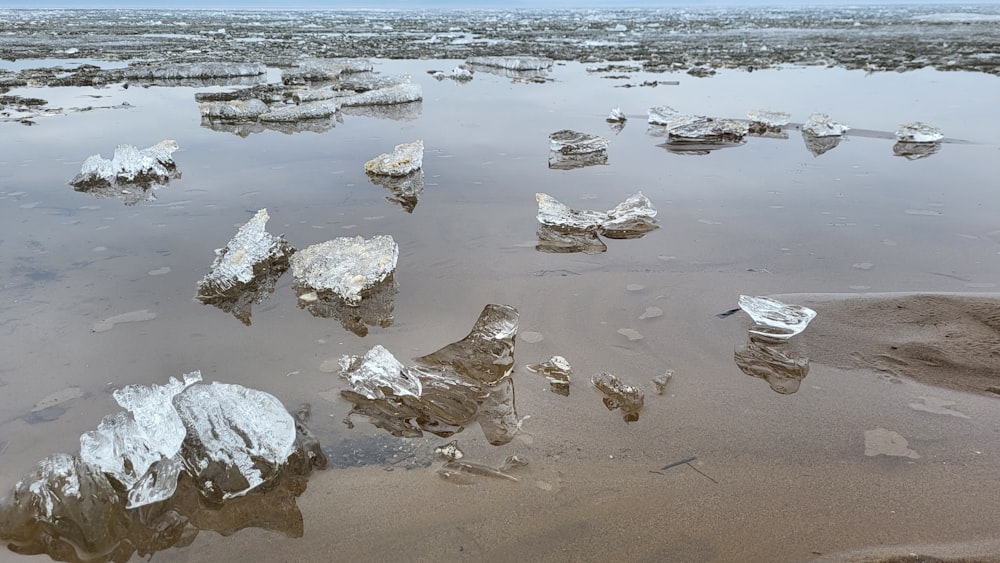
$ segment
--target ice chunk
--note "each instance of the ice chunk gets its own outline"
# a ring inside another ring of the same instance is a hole
[[[165,386],[154,385],[150,386],[132,385],[116,391],[113,396],[121,406],[129,411],[106,416],[95,431],[85,432],[80,439],[81,459],[105,472],[124,486],[128,498],[127,507],[132,508],[164,500],[173,494],[181,468],[179,454],[186,430],[171,403],[174,396],[201,379],[200,371],[185,374],[183,382],[172,377]]]
[[[473,79],[474,73],[470,70],[461,66],[457,66],[449,72],[439,71],[440,70],[429,71],[429,74],[438,80],[451,79],[461,83],[462,82],[467,82]]]
[[[541,374],[545,376],[549,382],[551,391],[564,396],[568,396],[570,391],[570,377],[572,370],[568,361],[563,356],[554,356],[549,360],[539,364],[533,364],[526,366],[529,371]]]
[[[554,65],[554,60],[545,57],[525,56],[477,56],[466,59],[467,64],[491,67],[496,67],[511,70],[541,70],[550,68]]]
[[[407,396],[420,397],[422,390],[421,382],[414,372],[405,368],[389,351],[380,345],[376,345],[362,356],[344,356],[340,359],[341,373],[348,381],[355,392],[363,395],[369,399],[384,399],[386,395],[383,389],[398,397]]]
[[[273,236],[265,230],[269,216],[266,209],[261,209],[247,223],[240,227],[236,234],[223,249],[219,250],[208,274],[198,282],[197,298],[204,304],[211,304],[231,313],[249,326],[252,305],[263,301],[273,292],[279,278],[289,267],[289,258],[295,250],[280,236]]]
[[[245,494],[256,487],[275,478],[283,464],[293,452],[297,436],[295,420],[275,397],[265,392],[236,385],[214,382],[210,385],[198,384],[192,385],[173,398],[173,403],[186,429],[182,455],[185,469],[191,474],[203,495],[210,500],[220,501]]]
[[[724,146],[741,143],[749,130],[749,125],[745,122],[737,120],[716,118],[683,114],[669,106],[659,106],[648,109],[648,122],[651,126],[649,134],[668,137],[668,149],[673,145],[680,145],[682,150],[689,150],[684,145],[695,144],[699,147],[707,144],[707,148],[699,148],[700,153],[715,148],[714,145]]]
[[[200,102],[199,107],[201,114],[204,118],[228,121],[250,121],[258,119],[259,117],[269,111],[268,105],[263,101],[256,98],[245,100],[218,101],[208,102]]]
[[[489,304],[484,308],[469,334],[460,341],[448,345],[433,353],[417,358],[417,362],[430,367],[448,366],[463,376],[487,385],[495,385],[508,376],[513,368],[515,340],[517,331],[519,314],[514,307],[507,305]]]
[[[599,233],[612,238],[637,238],[652,230],[658,228],[655,222],[656,211],[649,200],[641,192],[637,192],[607,212],[574,210],[547,194],[536,192],[536,200],[539,204],[537,219],[543,226],[563,232],[575,233]]]
[[[263,114],[259,115],[259,119],[264,122],[294,122],[303,120],[327,118],[337,113],[340,108],[339,102],[334,100],[322,100],[320,101],[306,102],[295,105],[290,105],[279,107],[273,107]]]
[[[363,297],[363,292],[382,282],[395,271],[399,249],[391,235],[379,235],[367,240],[361,237],[342,237],[308,247],[292,255],[290,264],[297,284],[319,290],[329,290],[340,296],[350,305],[358,305]]]
[[[620,107],[614,107],[611,111],[606,119],[606,121],[614,123],[621,123],[625,122],[627,118],[622,111]]]
[[[749,127],[749,131],[756,135],[764,135],[778,133],[790,122],[791,117],[791,113],[765,110],[751,110],[746,113],[750,121]]]
[[[840,136],[847,132],[851,128],[833,120],[826,113],[813,113],[802,126],[801,129],[804,133],[817,137]]]
[[[605,138],[595,135],[568,130],[561,130],[549,135],[550,143],[550,150],[548,162],[550,168],[563,169],[569,169],[583,167],[598,164],[607,164],[607,154],[608,142]]]
[[[749,315],[755,324],[749,331],[749,334],[771,339],[786,340],[803,331],[816,315],[815,311],[806,307],[798,305],[787,305],[770,297],[755,297],[744,295],[740,295],[738,302],[739,307]]]
[[[368,72],[373,69],[372,63],[365,59],[308,59],[300,61],[295,67],[282,70],[282,82],[287,85],[319,81],[332,81],[347,73]]]
[[[514,341],[517,328],[517,311],[509,305],[486,305],[469,335],[464,339],[416,360],[416,365],[403,367],[386,352],[373,350],[361,358],[347,356],[342,363],[342,376],[352,382],[353,390],[340,392],[342,396],[353,404],[351,415],[358,414],[366,416],[377,426],[397,436],[412,437],[420,436],[424,430],[446,438],[462,430],[466,424],[477,420],[488,441],[495,445],[507,444],[517,432],[518,422],[515,406],[513,380],[509,377],[513,364]],[[419,396],[415,396],[414,389],[419,389]]]
[[[655,391],[659,395],[664,395],[667,384],[672,380],[674,374],[673,370],[666,370],[664,373],[652,379]]]
[[[777,344],[765,342],[751,336],[746,344],[738,347],[734,353],[735,362],[742,372],[747,375],[766,380],[772,390],[780,394],[791,394],[797,392],[802,381],[809,372],[809,358],[795,355],[783,344]]]
[[[912,122],[899,125],[895,133],[897,140],[901,142],[916,143],[932,143],[941,141],[944,137],[939,127],[920,122]]]
[[[336,98],[342,107],[358,106],[403,104],[422,100],[422,89],[419,84],[403,83],[387,87],[349,95]]]
[[[592,378],[592,384],[603,393],[603,403],[610,410],[621,409],[623,418],[627,423],[637,421],[644,403],[644,392],[638,387],[624,384],[618,377],[610,373],[605,372]]]
[[[92,188],[98,188],[124,184],[164,184],[179,176],[171,154],[178,149],[178,144],[172,140],[164,140],[150,147],[141,150],[131,145],[123,144],[117,147],[112,159],[104,159],[99,154],[88,157],[84,162],[79,173],[70,183],[79,190],[86,191]]]
[[[413,142],[396,145],[393,152],[383,154],[365,163],[365,169],[368,174],[392,176],[405,176],[421,169],[424,148],[422,139]]]

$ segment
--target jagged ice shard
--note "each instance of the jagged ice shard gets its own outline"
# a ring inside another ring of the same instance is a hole
[[[610,238],[637,238],[657,228],[655,217],[657,212],[647,197],[637,192],[607,212],[584,210],[574,210],[547,194],[537,192],[538,212],[536,218],[543,227],[569,233],[599,233]]]
[[[88,157],[84,162],[78,175],[71,180],[70,184],[82,191],[97,188],[102,188],[122,184],[149,184],[158,183],[163,184],[178,176],[172,154],[179,148],[175,140],[164,140],[150,147],[141,150],[131,145],[123,144],[116,147],[113,159],[105,159],[99,154]]]
[[[756,297],[744,295],[740,295],[738,303],[739,307],[749,315],[755,324],[748,333],[767,339],[786,340],[803,331],[817,314],[814,310],[798,305],[787,305],[777,300],[767,297]]]
[[[231,313],[249,326],[252,305],[263,301],[274,289],[280,276],[289,268],[289,258],[295,251],[282,236],[273,236],[265,230],[269,216],[266,209],[261,209],[247,223],[240,227],[236,234],[225,247],[219,250],[208,274],[198,282],[197,298],[204,304],[211,304]]]
[[[940,142],[944,137],[941,131],[938,127],[920,122],[912,122],[899,125],[894,134],[899,142],[914,143],[931,143]]]
[[[405,176],[421,169],[424,147],[422,139],[413,142],[396,145],[393,152],[381,154],[377,157],[366,162],[365,169],[368,174],[374,175],[400,177]]]
[[[802,125],[801,129],[803,133],[817,137],[840,136],[848,131],[850,127],[833,120],[826,113],[812,113],[806,123]]]
[[[181,470],[180,451],[185,435],[184,425],[170,402],[174,397],[202,378],[200,371],[184,375],[183,382],[171,377],[167,385],[132,385],[113,392],[118,404],[129,411],[106,416],[95,431],[85,432],[80,439],[80,459],[98,468],[121,484],[127,492],[127,508],[133,508],[164,500],[173,494]]]
[[[412,371],[407,370],[389,351],[380,345],[376,345],[362,356],[343,356],[340,360],[341,372],[351,385],[354,391],[370,399],[384,399],[387,395],[382,391],[385,389],[395,396],[410,396],[420,398],[422,391],[421,382]]]
[[[319,291],[331,291],[345,300],[347,304],[357,306],[361,301],[365,291],[386,280],[395,271],[399,250],[391,235],[378,235],[367,240],[362,237],[342,237],[308,247],[293,254],[290,261],[293,274],[297,284]]]

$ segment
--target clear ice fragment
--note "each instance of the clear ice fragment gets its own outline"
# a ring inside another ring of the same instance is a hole
[[[167,385],[131,385],[114,392],[114,397],[121,406],[129,411],[105,416],[96,430],[85,432],[80,439],[80,457],[83,462],[93,465],[122,484],[127,493],[127,507],[132,508],[164,500],[173,494],[181,468],[179,454],[185,435],[185,428],[171,404],[173,397],[202,378],[198,371],[185,375],[183,382],[171,377]]]
[[[367,240],[362,237],[342,237],[308,247],[291,255],[291,268],[297,284],[319,290],[329,290],[340,296],[349,304],[355,306],[361,302],[364,292],[387,279],[395,270],[399,249],[391,235],[378,235]]]
[[[746,113],[750,121],[751,130],[758,131],[779,130],[784,127],[790,122],[791,114],[786,112],[763,110],[751,110]]]
[[[365,163],[365,169],[368,174],[398,177],[406,176],[421,169],[424,147],[422,139],[413,142],[396,145],[393,152],[383,154]]]
[[[518,325],[519,314],[515,308],[509,305],[489,304],[484,308],[469,334],[462,340],[448,345],[433,353],[417,358],[417,362],[429,367],[449,367],[463,376],[487,385],[495,385],[508,376],[513,369],[515,341]]]
[[[592,378],[592,383],[604,396],[602,400],[608,410],[621,409],[623,418],[627,422],[636,422],[639,418],[640,412],[644,404],[644,393],[639,387],[626,385],[615,375],[605,372]]]
[[[548,162],[550,168],[561,169],[569,169],[607,163],[607,156],[608,140],[600,136],[568,130],[560,130],[549,135],[550,147]]]
[[[265,230],[269,216],[266,209],[260,209],[249,221],[239,228],[236,234],[225,247],[218,251],[209,273],[197,283],[197,297],[203,304],[212,304],[232,314],[249,326],[252,305],[261,302],[273,292],[279,278],[289,267],[289,258],[295,250],[280,236],[273,236]]]
[[[422,392],[421,382],[414,372],[407,370],[387,349],[377,344],[362,356],[343,356],[340,360],[341,374],[350,383],[353,390],[369,399],[383,399],[387,396],[383,389],[398,397],[405,396],[420,397]]]
[[[898,141],[906,143],[935,143],[941,141],[944,137],[939,127],[920,122],[902,123],[896,130],[895,135]]]
[[[797,305],[787,305],[770,297],[756,297],[741,295],[738,302],[739,307],[749,315],[755,324],[749,331],[749,334],[771,339],[786,340],[803,331],[816,315],[815,311],[806,307]]]
[[[537,221],[552,231],[567,233],[599,233],[610,238],[623,239],[640,237],[648,232],[657,228],[655,217],[657,212],[649,200],[641,192],[637,192],[607,212],[585,210],[581,211],[572,209],[547,194],[535,193],[538,204]],[[549,232],[543,233],[540,228],[539,235],[541,246],[542,234],[552,243],[559,243],[559,237],[551,237]],[[569,241],[561,241],[563,245],[570,246]],[[554,244],[545,245],[559,248]]]
[[[166,184],[170,179],[180,176],[176,172],[176,167],[171,154],[178,149],[178,144],[172,140],[164,140],[150,147],[141,150],[131,145],[123,144],[117,147],[112,159],[104,159],[99,154],[88,157],[84,162],[79,173],[70,183],[79,190],[104,187],[119,184]]]
[[[182,452],[184,467],[192,476],[201,493],[207,498],[216,502],[240,496],[277,476],[282,466],[294,450],[297,438],[296,421],[277,398],[265,392],[236,385],[214,382],[210,385],[198,384],[192,385],[173,398],[173,404],[186,429]]]
[[[805,133],[817,137],[840,136],[848,131],[850,127],[833,120],[827,114],[818,112],[810,115],[806,123],[803,124],[801,130]]]
[[[529,371],[541,374],[545,376],[549,382],[551,391],[560,395],[568,396],[570,392],[570,377],[572,370],[568,361],[563,356],[554,356],[549,360],[539,364],[533,364],[526,366]]]
[[[663,395],[667,385],[672,379],[674,374],[673,370],[666,370],[666,372],[652,379],[652,381],[656,394]]]

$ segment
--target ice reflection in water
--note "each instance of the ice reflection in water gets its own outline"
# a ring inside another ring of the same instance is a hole
[[[518,317],[517,310],[511,306],[490,304],[486,306],[469,334],[462,340],[448,345],[433,353],[417,358],[415,366],[404,366],[386,352],[373,356],[374,349],[364,356],[348,356],[342,359],[343,376],[351,382],[353,390],[343,390],[340,394],[354,405],[347,421],[351,427],[350,416],[357,414],[367,416],[374,425],[400,437],[418,437],[425,431],[443,437],[448,437],[463,430],[466,424],[477,421],[490,444],[501,445],[510,442],[517,430],[518,421],[515,404],[514,385],[510,376],[513,366]],[[415,381],[419,385],[399,385]]]
[[[740,370],[747,375],[765,380],[775,392],[782,394],[791,394],[797,392],[802,381],[809,372],[809,358],[793,353],[787,344],[764,341],[751,335],[745,344],[737,347],[734,354],[735,361]]]

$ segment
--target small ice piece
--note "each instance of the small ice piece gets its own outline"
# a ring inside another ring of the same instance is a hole
[[[69,183],[78,189],[98,188],[120,184],[138,184],[167,183],[170,179],[177,177],[175,164],[171,154],[178,149],[178,144],[172,140],[164,140],[150,147],[141,150],[131,145],[123,144],[116,147],[113,159],[103,159],[99,154],[88,157],[84,162],[79,174]]]
[[[622,111],[620,107],[614,107],[611,111],[606,119],[607,122],[616,123],[621,123],[625,122],[627,118]]]
[[[445,445],[436,447],[434,451],[437,457],[450,461],[461,459],[465,455],[458,446],[457,440],[453,440]]]
[[[430,354],[417,358],[417,362],[429,367],[450,367],[463,376],[486,385],[497,385],[500,381],[509,376],[513,368],[515,341],[518,325],[519,314],[516,308],[509,305],[495,304],[488,304],[484,308],[469,334],[460,341],[448,345]]]
[[[166,385],[131,385],[115,391],[113,395],[120,406],[130,411],[105,416],[95,431],[88,431],[80,436],[80,459],[98,468],[123,485],[127,493],[127,508],[133,508],[165,500],[173,495],[181,469],[179,453],[185,436],[185,427],[171,404],[173,397],[201,379],[200,371],[184,375],[183,382],[172,377]]]
[[[734,358],[737,365],[744,374],[767,381],[772,390],[780,394],[792,394],[798,391],[802,380],[806,377],[809,371],[809,357],[797,356],[792,353],[782,344],[772,344],[750,337],[747,343],[737,348],[734,353]]]
[[[666,387],[673,377],[675,371],[671,370],[666,370],[664,373],[652,379],[655,391],[657,395],[664,395]]]
[[[262,100],[255,98],[244,100],[212,101],[199,103],[200,114],[205,118],[226,121],[253,121],[269,111],[268,105]]]
[[[550,168],[563,169],[578,168],[598,164],[607,164],[607,156],[608,140],[600,136],[568,130],[560,130],[549,135],[550,147],[548,162]]]
[[[551,391],[564,396],[568,396],[570,391],[570,377],[572,370],[568,361],[563,356],[552,356],[550,360],[539,364],[533,364],[526,366],[529,371],[541,374],[545,376],[549,382]]]
[[[294,278],[298,284],[318,290],[329,290],[340,296],[350,305],[358,305],[364,297],[362,293],[388,278],[395,271],[399,250],[391,235],[378,235],[367,240],[362,237],[342,237],[308,247],[292,255],[290,262]]]
[[[750,131],[756,134],[761,134],[769,132],[776,132],[787,126],[791,118],[791,113],[765,110],[751,110],[746,113],[750,121]]]
[[[392,105],[418,101],[422,100],[422,89],[419,84],[405,83],[336,98],[342,107],[377,105]]]
[[[341,374],[351,385],[354,391],[370,399],[386,399],[386,394],[383,389],[390,391],[393,396],[410,396],[420,398],[422,391],[421,382],[415,373],[407,369],[386,349],[377,344],[362,356],[344,356],[340,358]]]
[[[629,422],[637,421],[644,403],[644,393],[640,388],[624,384],[618,377],[610,373],[605,372],[592,378],[592,384],[604,394],[603,401],[608,410],[621,409],[624,421]]]
[[[396,145],[392,153],[384,153],[366,162],[364,166],[367,174],[402,177],[421,169],[424,147],[422,139],[413,142]]]
[[[801,130],[805,133],[817,137],[840,136],[847,132],[851,128],[833,120],[827,114],[818,112],[812,114],[802,126]]]
[[[282,466],[294,450],[297,436],[296,421],[277,398],[265,392],[236,385],[214,382],[210,385],[198,384],[192,385],[173,398],[173,404],[186,429],[182,456],[185,468],[192,476],[201,493],[208,499],[216,502],[240,496],[276,477]]]
[[[941,131],[938,127],[928,124],[920,122],[912,122],[899,125],[895,133],[897,140],[901,142],[914,143],[933,143],[941,141],[944,137]]]
[[[698,116],[689,116],[691,118],[667,127],[668,138],[673,142],[702,142],[711,143],[740,142],[748,132],[749,126],[746,122],[730,119],[726,119]]]
[[[451,79],[460,82],[467,82],[473,79],[474,73],[470,70],[461,66],[456,66],[454,69],[447,73],[442,71],[429,71],[429,74],[438,80]]]
[[[551,68],[555,62],[551,59],[542,57],[528,56],[478,56],[468,58],[466,62],[472,65],[487,66],[519,71],[528,70],[541,70]]]
[[[767,297],[754,297],[741,294],[738,301],[738,306],[749,315],[755,324],[749,331],[750,334],[773,339],[786,340],[803,331],[816,315],[814,310],[798,305],[787,305],[777,300]]]

